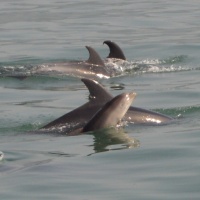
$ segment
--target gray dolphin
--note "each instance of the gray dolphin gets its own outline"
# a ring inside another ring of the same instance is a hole
[[[115,76],[115,72],[106,65],[107,64],[107,60],[102,60],[98,53],[91,47],[87,46],[86,47],[89,53],[89,57],[88,60],[84,61],[58,62],[60,63],[46,63],[39,65],[35,66],[27,72],[17,72],[13,74],[13,70],[11,74],[4,74],[3,76],[11,77],[13,78],[17,78],[21,80],[25,79],[28,77],[36,75],[36,76],[45,75],[57,75],[55,74],[64,75],[68,75],[77,77],[94,79],[99,78],[109,78],[113,76]],[[110,52],[107,58],[113,58],[125,60],[126,59],[123,52],[119,46],[115,43],[108,40],[107,40],[102,44],[107,44],[110,50]]]
[[[40,73],[51,72],[55,73],[56,72],[83,78],[88,78],[92,79],[96,77],[101,78],[109,78],[113,76],[113,71],[106,67],[107,60],[102,60],[98,53],[91,47],[87,46],[86,47],[89,52],[89,59],[85,61],[77,61],[61,63],[49,64],[44,64],[45,67],[40,68],[35,71],[40,74]],[[107,58],[113,58],[117,59],[126,60],[126,58],[122,50],[116,43],[109,40],[107,40],[102,43],[108,45],[110,52]]]
[[[95,114],[100,109],[109,101],[114,97],[101,85],[96,81],[87,79],[81,79],[89,90],[90,94],[89,97],[89,101],[83,105],[62,116],[42,127],[42,129],[46,129],[57,128],[68,125],[67,126],[72,130],[79,128],[77,127],[82,127],[86,125],[87,123]],[[156,112],[140,108],[134,107],[130,107],[124,117],[124,120],[130,122],[130,123],[139,124],[154,125],[163,124],[171,122],[174,119],[170,117]]]
[[[85,126],[78,129],[67,134],[68,135],[76,135],[80,133],[90,132],[91,131],[95,131],[111,127],[115,127],[118,125],[120,125],[122,119],[126,113],[128,109],[132,103],[136,95],[137,94],[132,92],[130,93],[123,93],[113,98],[102,106],[102,108],[98,110],[90,120],[89,120]]]
[[[77,61],[69,62],[44,64],[37,67],[32,73],[32,75],[34,74],[38,75],[37,74],[41,75],[42,74],[59,73],[73,76],[85,78],[92,78],[96,77],[101,78],[108,78],[111,76],[103,61],[99,55],[92,47],[86,46],[87,49],[89,53],[89,59],[85,61]]]
[[[99,55],[92,47],[86,46],[86,47],[89,52],[89,59],[85,61],[79,61],[75,62],[75,61],[71,62],[59,63],[51,64],[47,64],[41,65],[45,67],[39,67],[35,72],[39,74],[44,73],[51,73],[51,72],[55,73],[55,72],[68,75],[76,76],[83,78],[88,78],[93,79],[97,77],[98,78],[109,78],[115,75],[112,69],[107,68],[106,65],[107,61],[105,60],[103,61]],[[108,45],[110,52],[107,58],[112,58],[117,59],[126,60],[126,58],[121,48],[115,43],[111,41],[107,40],[102,43]]]
[[[173,118],[157,112],[151,111],[149,110],[131,106],[124,117],[125,121],[136,124],[147,124],[151,125],[167,123],[173,120]],[[100,85],[97,81],[85,79],[81,79],[88,88],[90,93],[90,97],[91,99],[95,99],[97,102],[97,98],[102,104],[107,101],[108,101],[114,97]],[[103,100],[101,99],[98,98],[102,97],[103,97]]]
[[[104,105],[83,128],[83,132],[93,131],[96,130],[113,126],[115,126],[120,123],[121,119],[123,118],[135,97],[136,95],[137,94],[132,92],[130,93],[123,93],[113,98]]]
[[[81,79],[83,83],[87,86],[90,92],[90,96],[89,101],[81,106],[62,116],[58,118],[44,126],[42,128],[48,129],[60,127],[67,125],[70,125],[70,128],[74,129],[74,127],[84,126],[94,115],[103,105],[112,99],[112,97],[97,81],[93,81],[88,79]]]
[[[173,120],[173,118],[157,112],[151,111],[149,110],[131,106],[124,117],[125,121],[136,124],[147,124],[151,125],[167,123]],[[88,88],[90,92],[90,96],[97,99],[100,95],[104,96],[105,101],[113,98],[113,96],[107,91],[96,81],[86,79],[82,79],[82,80]],[[98,92],[101,91],[101,94]],[[98,87],[98,91],[97,89]]]

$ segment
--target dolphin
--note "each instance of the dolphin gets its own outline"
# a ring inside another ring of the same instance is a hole
[[[85,46],[89,53],[89,56],[88,60],[84,61],[78,61],[58,63],[53,63],[40,65],[30,74],[34,75],[32,74],[38,75],[36,74],[42,75],[40,74],[60,73],[63,75],[69,75],[84,78],[96,78],[94,77],[101,78],[110,78],[111,74],[110,75],[109,71],[105,65],[104,62],[99,55],[92,47],[88,46]]]
[[[88,88],[90,92],[89,101],[81,106],[71,111],[56,119],[42,127],[42,129],[46,129],[57,128],[67,125],[70,125],[70,128],[74,129],[74,127],[84,126],[101,107],[106,103],[112,99],[112,97],[97,81],[93,81],[89,79],[81,79],[82,81]]]
[[[121,119],[123,118],[135,97],[136,95],[137,94],[132,92],[130,93],[123,93],[113,98],[104,105],[83,128],[83,132],[93,131],[96,130],[113,126],[115,126],[120,123]]]
[[[31,76],[50,75],[68,75],[83,78],[97,79],[100,78],[107,78],[105,79],[112,77],[116,75],[115,72],[111,66],[107,66],[108,61],[107,59],[103,60],[101,58],[97,52],[91,47],[89,46],[85,46],[89,53],[89,57],[88,60],[82,61],[61,62],[55,63],[45,63],[38,65],[34,66],[26,72],[17,70],[16,73],[7,74],[4,74],[3,76],[15,78],[22,80],[26,79],[26,78]],[[115,43],[111,41],[107,40],[102,44],[107,44],[110,50],[110,52],[107,58],[112,58],[116,59],[127,60],[126,59],[123,52],[119,46]]]
[[[97,112],[100,109],[108,102],[113,99],[113,96],[101,85],[96,81],[95,80],[85,79],[81,79],[88,89],[90,93],[88,102],[64,115],[56,119],[42,127],[41,129],[51,129],[63,127],[67,127],[67,129],[71,131],[78,128],[83,127],[88,123],[88,122]],[[158,125],[165,124],[170,122],[174,119],[173,118],[156,112],[136,107],[131,106],[128,110],[123,119],[128,122],[131,123],[137,124],[154,125]],[[65,131],[65,129],[61,130]]]
[[[141,108],[131,106],[128,110],[125,116],[124,115],[124,120],[131,123],[138,124],[146,124],[150,125],[161,124],[167,123],[172,121],[173,119],[172,117],[156,112]],[[89,90],[90,94],[90,98],[95,98],[97,102],[97,100],[99,96],[103,96],[105,102],[106,101],[107,101],[113,98],[113,97],[109,92],[105,90],[105,88],[96,81],[93,80],[83,79],[82,80]],[[104,103],[101,99],[100,101],[103,103]]]
[[[111,127],[116,127],[117,125],[121,125],[121,121],[128,109],[132,103],[136,95],[136,93],[131,92],[129,93],[123,93],[113,98],[102,106],[102,108],[97,111],[94,115],[87,123],[83,128],[80,128],[67,134],[68,135],[76,135],[80,133],[95,131]]]
[[[61,63],[49,64],[44,64],[45,67],[39,67],[36,71],[36,73],[47,73],[51,72],[55,73],[56,72],[58,73],[70,75],[83,78],[88,78],[92,79],[99,78],[109,78],[115,75],[112,68],[111,70],[110,67],[106,67],[107,61],[108,60],[102,60],[98,53],[91,47],[87,46],[86,47],[89,53],[89,59],[85,61],[77,61]],[[110,52],[107,58],[126,60],[126,58],[121,48],[115,43],[109,40],[107,40],[102,43],[108,45]]]

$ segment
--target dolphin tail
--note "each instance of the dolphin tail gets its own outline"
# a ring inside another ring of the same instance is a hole
[[[107,44],[110,50],[110,52],[107,58],[115,58],[119,59],[126,60],[126,58],[121,48],[115,43],[111,41],[107,40],[108,41],[104,41],[103,44]]]

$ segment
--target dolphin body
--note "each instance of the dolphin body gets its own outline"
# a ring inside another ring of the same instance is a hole
[[[88,89],[90,93],[89,97],[89,101],[83,105],[60,117],[53,121],[42,127],[42,129],[49,129],[62,127],[67,125],[72,130],[76,129],[79,127],[84,127],[92,117],[96,114],[98,110],[102,108],[105,104],[113,99],[113,96],[106,90],[97,81],[86,79],[81,79]],[[159,113],[144,109],[136,107],[130,107],[127,112],[123,118],[126,121],[130,123],[138,124],[151,125],[165,124],[170,122],[174,119],[170,117]]]
[[[130,93],[124,93],[113,98],[104,105],[83,128],[83,132],[86,132],[96,130],[103,128],[112,127],[110,126],[115,126],[119,123],[126,113],[136,95],[136,93],[132,93],[134,92]]]
[[[68,135],[76,135],[82,133],[88,132],[95,131],[111,127],[116,127],[117,125],[121,125],[120,123],[122,119],[126,113],[128,109],[132,103],[136,95],[137,94],[132,92],[130,93],[123,93],[111,99],[111,100],[104,104],[102,108],[97,111],[93,117],[87,122],[85,126],[69,133]]]
[[[87,49],[89,53],[89,59],[85,61],[77,61],[61,63],[49,64],[45,64],[36,69],[37,70],[33,73],[36,74],[43,74],[48,73],[46,74],[53,73],[59,73],[73,76],[77,77],[93,79],[96,78],[109,78],[115,75],[112,70],[107,67],[106,66],[106,59],[104,62],[99,55],[92,47],[86,46]],[[123,52],[119,46],[115,43],[108,40],[103,42],[103,44],[107,44],[110,50],[109,54],[107,58],[112,58],[126,60],[126,57],[125,57]]]
[[[121,121],[128,109],[132,103],[136,95],[136,93],[131,92],[129,93],[123,93],[113,98],[107,102],[98,110],[95,113],[90,119],[80,123],[79,126],[71,130],[64,131],[65,133],[66,134],[70,136],[74,135],[78,135],[87,132],[95,131],[111,127],[116,127],[117,125],[121,125]],[[53,126],[53,131],[56,126],[62,126],[67,123],[69,124],[69,121],[65,123],[66,122],[62,121],[62,117],[53,122],[41,128],[43,129],[48,128],[52,128]],[[73,114],[71,113],[77,112],[77,108],[75,110],[67,114],[68,115]],[[79,119],[79,114],[75,117]],[[58,122],[59,121],[58,125],[56,122]],[[66,116],[65,114],[65,118],[66,120]]]
[[[14,74],[9,74],[4,76],[15,78],[22,80],[27,78],[28,77],[32,76],[49,75],[67,75],[84,78],[94,79],[103,78],[107,78],[105,79],[112,77],[116,75],[114,70],[107,66],[107,60],[102,60],[98,53],[91,47],[87,46],[86,47],[89,53],[89,57],[88,60],[84,61],[73,61],[69,62],[51,63],[46,63],[39,65],[35,66],[28,72],[18,72]],[[110,52],[107,58],[124,59],[126,59],[123,52],[119,46],[115,43],[108,40],[103,42],[103,44],[107,44],[109,48]]]
[[[58,128],[66,125],[73,129],[79,127],[83,127],[95,114],[98,110],[102,108],[103,105],[112,99],[112,97],[98,82],[88,79],[81,79],[82,81],[88,88],[90,92],[89,99],[89,101],[81,106],[58,118],[49,123],[42,127],[42,129],[47,129]]]
[[[151,125],[167,123],[173,120],[173,118],[157,112],[151,111],[149,110],[131,106],[128,110],[125,116],[124,115],[124,120],[131,123],[138,124],[147,124]],[[104,101],[108,101],[114,97],[107,91],[96,81],[85,79],[81,79],[88,88],[90,92],[90,97],[97,99],[100,97],[103,97]],[[101,100],[100,100],[101,102],[103,101]]]
[[[69,62],[44,64],[37,67],[37,68],[31,73],[36,75],[47,74],[54,74],[59,73],[63,75],[69,75],[77,77],[86,78],[96,78],[94,77],[101,78],[110,78],[111,75],[108,70],[103,61],[99,55],[92,47],[86,46],[87,49],[89,53],[89,57],[88,60],[84,61],[77,61]]]

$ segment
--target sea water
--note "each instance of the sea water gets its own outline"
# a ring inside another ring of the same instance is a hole
[[[102,1],[58,1],[54,0],[42,1],[7,0],[0,3],[0,157],[0,196],[1,200],[10,199],[66,199],[87,200],[110,199],[128,200],[137,199],[167,199],[186,200],[200,198],[200,86],[200,27],[200,6],[199,1],[171,1],[137,1],[116,1],[112,0]],[[162,113],[175,118],[173,123],[161,126],[146,126],[127,124],[121,133],[132,141],[132,146],[109,138],[94,135],[68,136],[37,134],[30,134],[51,121],[87,102],[89,92],[79,78],[62,75],[58,76],[34,76],[23,80],[15,79],[6,75],[12,75],[19,72],[28,72],[32,66],[49,62],[80,60],[85,60],[89,57],[85,45],[91,46],[97,50],[103,59],[109,54],[108,46],[101,44],[106,40],[111,40],[117,43],[123,50],[127,58],[128,65],[124,66],[117,66],[122,70],[120,76],[111,78],[107,80],[99,80],[111,94],[115,95],[125,92],[133,91],[138,94],[132,105]]]

